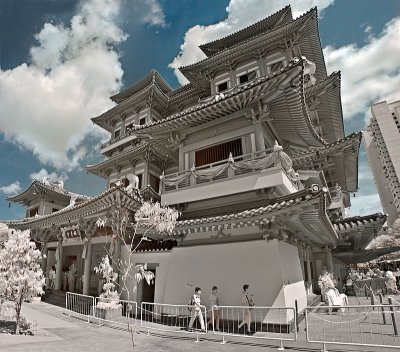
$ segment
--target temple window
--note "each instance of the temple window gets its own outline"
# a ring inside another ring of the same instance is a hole
[[[239,156],[243,154],[242,143],[241,138],[233,140],[227,142],[196,151],[195,154],[195,165],[196,167],[205,165],[219,161],[224,160],[228,158],[231,152],[233,157]]]
[[[257,72],[257,70],[252,70],[254,71],[247,72],[243,74],[238,75],[237,79],[237,83],[240,85],[253,80],[258,77]]]
[[[218,83],[216,87],[217,87],[217,93],[220,93],[224,91],[228,90],[229,86],[229,82],[227,79],[227,81],[219,83]]]
[[[29,217],[33,217],[39,213],[39,207],[36,207],[29,210]]]
[[[139,119],[139,125],[145,125],[146,123],[146,119],[147,118],[143,117]]]
[[[114,133],[114,139],[118,139],[119,138],[121,133],[120,134],[121,130],[119,129],[117,130],[115,130]]]

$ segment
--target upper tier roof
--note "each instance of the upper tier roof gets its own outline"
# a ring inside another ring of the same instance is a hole
[[[170,87],[156,70],[152,70],[149,74],[142,79],[126,89],[110,97],[114,102],[119,103],[131,96],[142,90],[146,87],[152,84],[156,84],[161,90],[164,94],[168,94],[174,90]]]
[[[90,199],[90,197],[70,192],[65,189],[58,186],[50,183],[46,184],[42,182],[35,180],[30,185],[27,189],[20,193],[16,195],[7,197],[6,199],[13,202],[20,203],[27,205],[29,201],[35,198],[46,199],[52,198],[53,199],[57,199],[65,203],[69,203],[72,196],[77,196],[76,201],[84,201]]]
[[[207,98],[201,101],[196,105],[160,120],[150,122],[141,126],[134,126],[133,131],[138,134],[150,134],[154,135],[168,133],[172,131],[199,125],[244,109],[262,98],[264,104],[269,103],[271,111],[275,118],[273,122],[274,126],[279,132],[282,138],[302,146],[314,146],[318,147],[327,144],[317,133],[314,128],[305,103],[303,74],[306,58],[293,58],[286,67],[242,85],[233,88],[218,95]]]
[[[202,51],[208,56],[210,56],[220,51],[256,36],[271,30],[277,27],[288,23],[293,20],[290,4],[282,9],[262,20],[236,32],[227,36],[205,44],[199,46]]]
[[[326,78],[326,69],[319,37],[317,8],[313,8],[298,18],[288,23],[268,31],[259,34],[237,43],[233,44],[229,47],[220,51],[213,55],[193,64],[179,68],[188,80],[197,86],[207,87],[209,83],[207,76],[220,71],[226,70],[226,65],[230,62],[234,63],[245,59],[254,58],[254,53],[261,55],[274,47],[283,45],[282,43],[292,39],[298,42],[301,50],[301,54],[305,56],[316,64],[316,75],[317,80],[322,80]],[[305,40],[302,39],[304,35]]]

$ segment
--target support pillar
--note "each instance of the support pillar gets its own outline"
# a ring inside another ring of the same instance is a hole
[[[326,264],[326,268],[329,272],[333,272],[334,268],[333,265],[332,254],[331,249],[327,249],[326,251],[325,258]]]
[[[91,270],[92,260],[92,256],[93,244],[88,242],[85,255],[84,273],[83,292],[84,295],[89,295],[90,283]]]
[[[179,147],[179,171],[181,171],[185,170],[185,164],[183,148],[183,144],[180,144]]]
[[[46,243],[44,243],[44,248],[42,252],[42,259],[41,266],[43,273],[43,274],[46,278],[47,265],[48,257],[48,249]]]
[[[255,130],[254,128],[254,132],[256,149],[257,152],[261,151],[265,149],[264,139],[263,130],[263,126],[261,121],[258,121],[254,123]]]
[[[62,286],[62,265],[63,251],[62,240],[60,240],[56,251],[56,261],[57,259],[56,266],[56,277],[55,288],[56,290],[60,290]]]

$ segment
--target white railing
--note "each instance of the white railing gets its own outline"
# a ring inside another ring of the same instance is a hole
[[[141,307],[141,327],[149,332],[149,330],[155,330],[169,332],[193,334],[197,334],[197,342],[198,340],[198,334],[207,334],[207,311],[205,306],[176,305],[168,304],[163,304],[146,302],[142,302]]]
[[[123,300],[116,300],[118,301],[97,297],[95,299],[95,305],[93,311],[93,316],[97,321],[100,326],[102,321],[114,324],[123,325],[127,326],[128,330],[136,330],[137,324],[137,302],[133,301]],[[107,306],[111,303],[110,307]]]
[[[86,317],[89,323],[93,313],[94,306],[95,304],[94,297],[86,295],[67,292],[66,297],[66,310],[71,317],[71,314]]]
[[[280,340],[280,345],[279,350],[283,350],[283,341],[297,341],[297,320],[295,308],[289,307],[266,307],[256,306],[252,307],[236,306],[219,306],[218,309],[212,309],[211,323],[213,327],[213,334],[223,336],[223,344],[227,336],[238,336],[242,337],[259,339]]]
[[[323,351],[327,351],[326,347],[328,344],[339,345],[345,345],[364,346],[384,348],[395,348],[400,349],[400,337],[397,329],[397,325],[400,319],[400,305],[393,305],[370,305],[348,306],[334,308],[335,311],[331,313],[332,307],[323,306],[313,307],[308,307],[305,312],[307,341],[313,343],[321,343],[323,346]]]
[[[294,172],[290,165],[287,165],[287,156],[283,158],[280,156],[286,153],[280,150],[274,150],[274,148],[270,148],[264,150],[229,158],[212,163],[196,167],[171,174],[163,175],[160,180],[162,193],[164,193],[198,185],[218,181],[225,179],[230,179],[248,174],[259,173],[264,170],[280,165],[282,170],[296,188],[300,187],[298,178],[295,180]]]

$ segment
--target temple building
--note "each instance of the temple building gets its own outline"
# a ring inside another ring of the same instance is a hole
[[[373,173],[379,196],[383,209],[388,216],[388,222],[391,226],[395,220],[400,217],[400,101],[389,103],[383,101],[371,106],[371,110],[372,116],[367,130],[363,132],[364,141],[370,166]]]
[[[186,304],[194,286],[200,286],[207,295],[216,284],[222,305],[240,305],[241,286],[249,284],[259,306],[293,306],[296,300],[301,311],[306,307],[308,298],[318,289],[318,277],[324,269],[334,271],[343,281],[347,264],[373,259],[384,253],[365,250],[387,219],[383,214],[346,218],[345,208],[350,207],[351,195],[358,190],[358,155],[362,136],[361,131],[345,136],[341,102],[341,76],[339,72],[327,73],[319,36],[317,11],[315,7],[294,20],[289,5],[261,21],[225,37],[199,46],[205,55],[204,60],[179,69],[190,83],[173,90],[155,70],[141,80],[112,97],[116,106],[91,120],[110,134],[110,140],[100,147],[105,161],[86,167],[87,171],[105,179],[108,190],[92,198],[71,194],[60,185],[35,182],[26,191],[8,199],[27,205],[27,219],[7,222],[12,227],[32,230],[32,235],[49,255],[43,267],[57,266],[56,288],[61,288],[61,271],[76,259],[79,263],[77,290],[87,294],[97,294],[98,279],[92,271],[111,244],[113,227],[98,228],[95,223],[100,217],[109,216],[117,205],[134,213],[145,199],[150,199],[177,208],[182,214],[172,234],[166,235],[141,226],[151,240],[143,242],[133,255],[135,263],[146,263],[155,273],[155,284],[141,283],[130,299],[176,304]],[[114,258],[127,259],[129,248],[113,242]],[[138,187],[131,192],[126,191],[133,180],[138,180]]]

